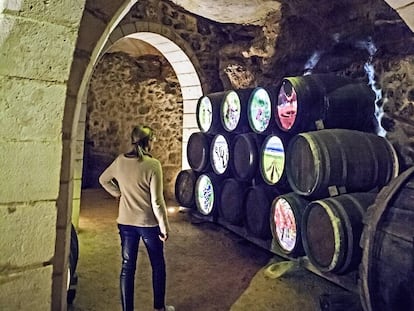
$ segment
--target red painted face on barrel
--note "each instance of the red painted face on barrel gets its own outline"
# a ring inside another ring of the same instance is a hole
[[[282,86],[280,90],[278,98],[277,114],[281,127],[285,130],[289,130],[293,125],[295,121],[297,113],[297,97],[296,92],[290,83],[285,82]]]

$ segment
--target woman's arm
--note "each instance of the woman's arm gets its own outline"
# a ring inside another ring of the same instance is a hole
[[[115,168],[117,159],[115,159],[115,161],[101,174],[99,178],[99,182],[105,190],[113,196],[117,198],[121,196],[121,194],[120,190],[118,186],[114,181],[115,175]]]
[[[166,206],[164,197],[163,192],[163,179],[162,168],[160,163],[157,159],[154,163],[155,163],[153,172],[150,183],[151,201],[154,214],[158,222],[162,234],[167,237],[170,229],[168,219]]]

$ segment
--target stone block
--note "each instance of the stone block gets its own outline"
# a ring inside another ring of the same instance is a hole
[[[2,15],[0,18],[0,28],[3,36],[0,40],[0,53],[2,56],[0,63],[0,75],[7,76],[13,76],[30,79],[48,81],[57,81],[63,83],[67,80],[72,62],[74,49],[77,33],[74,29],[55,24],[45,23]]]
[[[135,29],[135,24],[133,23],[127,23],[129,24],[124,24],[120,26],[124,35],[126,36],[137,32],[136,27]]]
[[[3,77],[0,77],[0,118],[2,121],[2,127],[0,127],[0,138],[4,140],[11,140],[18,141],[22,140],[39,141],[57,141],[61,139],[63,115],[66,89],[64,85],[51,83],[37,80],[26,80]]]
[[[135,27],[137,30],[137,32],[145,32],[150,30],[149,27],[149,23],[147,22],[135,22]]]
[[[58,194],[60,178],[60,173],[62,150],[61,142],[3,142],[0,146],[0,164],[2,177],[0,180],[0,203],[20,202],[46,200],[56,200]]]
[[[188,128],[194,128],[198,127],[195,114],[186,113],[184,114],[183,115],[183,127]]]
[[[88,67],[90,60],[90,55],[86,54],[87,53],[79,55],[80,54],[76,53],[74,58],[73,61],[71,68],[70,78],[67,84],[68,91],[66,92],[72,97],[76,98],[81,85],[85,75],[86,75]]]
[[[195,85],[197,86],[191,86],[183,87],[181,88],[182,94],[183,99],[199,99],[202,95],[203,93],[201,88],[200,85]]]
[[[66,226],[70,223],[71,219],[71,215],[72,211],[69,207],[72,203],[73,199],[73,182],[63,183],[61,185],[61,194],[58,199],[57,202],[57,206],[60,211],[56,226],[59,228],[66,228]]]
[[[80,179],[82,178],[83,164],[83,159],[76,159],[74,162],[74,174],[73,172],[74,179]]]
[[[79,36],[77,44],[77,48],[81,50],[85,51],[91,54],[104,32],[107,25],[105,21],[92,14],[88,11],[85,11],[83,18],[84,20],[81,25],[79,32]]]
[[[198,99],[187,99],[189,100],[185,100],[183,104],[183,112],[186,113],[191,113],[195,114],[197,109]]]
[[[51,310],[51,299],[52,277],[52,266],[50,265],[45,267],[41,267],[34,269],[16,272],[10,275],[4,275],[0,276],[0,304],[2,311],[31,310]]]
[[[73,157],[75,161],[83,158],[84,152],[84,141],[82,140],[76,140],[74,143],[75,146],[74,151],[74,157]]]
[[[7,272],[26,266],[39,264],[40,266],[45,262],[51,261],[54,254],[56,226],[56,216],[57,218],[56,203],[53,201],[40,201],[42,202],[19,203],[0,205],[0,247],[1,251],[0,262],[0,271]]]
[[[190,73],[187,73],[179,74],[178,77],[177,77],[180,83],[181,87],[190,86],[198,86],[200,85],[200,81],[197,74],[194,69],[194,72]]]
[[[77,127],[76,139],[79,140],[84,140],[85,134],[85,122],[78,122]]]
[[[51,0],[46,1],[6,1],[5,7],[2,9],[10,14],[18,14],[20,17],[47,22],[53,24],[64,25],[68,27],[78,27],[81,19],[84,8],[84,1],[73,1]],[[65,11],[65,15],[61,13]]]
[[[120,27],[116,27],[111,33],[109,37],[109,41],[113,43],[121,39],[125,36],[122,32],[121,28]]]
[[[80,179],[74,179],[73,184],[74,182],[73,191],[73,199],[80,199],[81,195],[81,190],[82,180]]]
[[[72,203],[72,224],[76,227],[74,228],[79,228],[79,224],[80,208],[81,204],[79,203],[81,202],[80,199],[74,199]]]

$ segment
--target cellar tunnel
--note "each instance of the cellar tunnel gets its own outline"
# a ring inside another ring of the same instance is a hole
[[[362,3],[352,0],[338,2],[300,1],[255,1],[194,4],[190,1],[171,1],[145,0],[94,2],[6,1],[1,3],[0,59],[2,131],[1,135],[3,180],[0,207],[2,213],[0,230],[2,254],[0,258],[0,306],[15,310],[62,310],[66,308],[67,275],[71,222],[78,226],[83,191],[98,189],[97,176],[116,154],[126,148],[127,127],[138,121],[155,123],[162,144],[155,151],[165,168],[166,197],[173,202],[175,176],[186,167],[186,143],[192,133],[198,131],[194,117],[198,98],[203,95],[226,90],[265,87],[277,92],[283,77],[329,73],[339,75],[368,85],[376,95],[375,107],[382,134],[397,152],[400,174],[413,165],[413,132],[414,72],[413,1],[392,1],[372,0]],[[20,245],[21,253],[15,252],[16,244]]]

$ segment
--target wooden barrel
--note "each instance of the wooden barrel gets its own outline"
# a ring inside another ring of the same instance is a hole
[[[201,96],[198,100],[196,110],[196,119],[198,127],[202,133],[213,135],[218,133],[223,130],[220,118],[220,111],[223,100],[228,92],[217,92]]]
[[[222,178],[211,172],[212,173],[204,173],[199,176],[196,182],[195,189],[195,200],[197,211],[201,214],[205,216],[212,216],[214,221],[217,216],[217,208],[220,196]]]
[[[190,135],[187,145],[187,158],[190,166],[194,171],[199,172],[207,172],[212,170],[210,159],[210,150],[212,138],[208,135],[204,133],[200,132],[195,132]]]
[[[305,209],[309,202],[307,199],[292,192],[277,196],[273,201],[272,204],[270,221],[273,239],[276,245],[281,252],[290,256],[295,257],[301,256],[305,254],[302,244],[301,230],[302,222],[302,216]]]
[[[243,181],[251,181],[252,179],[262,177],[260,176],[259,165],[260,159],[259,154],[259,150],[263,142],[264,138],[263,136],[255,133],[242,133],[244,134],[239,134],[234,137],[233,142],[231,154],[232,154],[231,158],[234,177],[238,180]]]
[[[384,138],[371,133],[342,129],[331,129],[299,134],[292,138],[287,149],[287,155],[286,170],[288,181],[293,191],[301,195],[310,196],[314,198],[321,198],[347,192],[363,192],[382,187],[398,174],[398,161],[396,153],[391,144]]]
[[[365,225],[361,239],[361,246],[363,250],[362,262],[360,266],[360,296],[365,311],[383,311],[394,310],[409,311],[414,310],[414,289],[413,285],[414,275],[414,169],[413,166],[393,180],[381,190],[372,206],[370,206],[364,218]]]
[[[317,129],[315,122],[325,117],[327,108],[326,99],[328,94],[337,89],[353,82],[351,79],[331,74],[316,74],[307,76],[287,77],[282,79],[277,101],[274,111],[276,123],[281,130],[295,134],[302,132],[309,131]],[[374,102],[372,104],[374,108]]]
[[[322,272],[330,272],[338,274],[342,274],[356,269],[361,261],[362,252],[359,243],[363,227],[363,216],[368,208],[374,201],[377,193],[353,193],[351,194],[345,194],[334,197],[313,201],[308,204],[303,214],[302,225],[302,241],[305,252],[312,264]]]
[[[323,123],[321,126],[326,129],[335,128],[352,129],[367,132],[375,132],[375,101],[376,97],[374,91],[365,83],[356,83],[354,84],[350,84],[340,87],[327,95],[324,113],[320,118]]]
[[[219,215],[227,222],[233,225],[241,226],[243,223],[245,214],[244,207],[244,200],[246,191],[250,185],[245,182],[240,182],[233,178],[228,178],[223,181],[221,188],[220,200],[219,209]]]
[[[176,178],[175,185],[175,196],[176,200],[180,206],[190,208],[195,208],[195,185],[199,174],[193,170],[189,169],[185,170],[181,170]]]
[[[210,148],[210,159],[212,168],[214,172],[222,177],[226,177],[230,175],[232,169],[230,164],[230,160],[231,154],[230,152],[232,147],[232,138],[233,136],[225,134],[216,134],[212,140]]]
[[[270,226],[269,217],[271,209],[271,204],[273,200],[276,196],[280,194],[276,187],[264,184],[252,186],[247,190],[245,200],[245,225],[248,233],[255,237],[265,240],[271,239],[272,235]]]
[[[240,89],[238,90],[231,90],[226,92],[221,104],[220,114],[220,118],[222,125],[223,129],[227,132],[234,134],[244,133],[250,131],[247,114],[248,104],[248,100],[253,89]]]
[[[250,96],[248,100],[248,120],[250,128],[254,133],[267,135],[272,132],[276,125],[275,117],[273,111],[273,105],[274,99],[273,93],[265,88],[261,87],[255,87],[251,92]]]
[[[285,169],[286,158],[285,149],[287,145],[287,138],[280,135],[272,134],[267,136],[266,136],[260,148],[260,158],[259,167],[261,176],[265,183],[269,185],[276,185],[282,189],[288,189],[288,184],[287,177]]]

